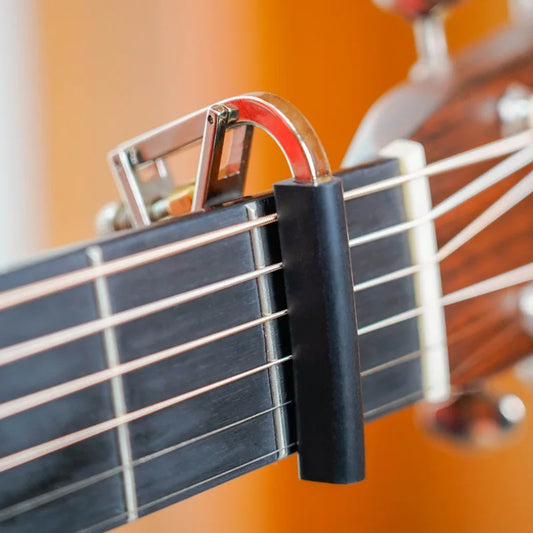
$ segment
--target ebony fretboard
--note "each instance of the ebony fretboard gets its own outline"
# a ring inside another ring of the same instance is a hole
[[[0,474],[0,531],[104,531],[269,463],[297,450],[292,419],[291,361],[254,374],[181,403]],[[255,327],[71,395],[0,421],[0,456],[5,456],[35,445],[201,387],[292,354],[286,316],[269,324]],[[122,363],[223,330],[285,308],[282,271],[253,280],[1,367],[0,372],[0,403],[107,368],[115,358]],[[0,313],[0,348],[115,313],[257,269],[263,259],[266,265],[281,262],[276,223],[15,307]],[[145,230],[123,234],[44,259],[0,276],[1,291],[249,220],[275,211],[274,198],[266,196],[164,223]],[[370,420],[418,400],[422,394],[417,322],[415,318],[359,337],[365,419]],[[350,238],[405,220],[401,189],[394,189],[346,203]],[[411,264],[408,237],[401,234],[351,249],[355,281],[361,282]],[[415,306],[413,278],[404,278],[356,294],[359,328]],[[343,172],[345,191],[398,173],[397,162],[391,160]]]

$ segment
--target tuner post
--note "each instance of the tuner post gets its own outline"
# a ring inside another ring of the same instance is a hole
[[[410,73],[411,78],[422,78],[445,75],[449,72],[451,64],[449,56],[444,21],[446,8],[461,0],[420,0],[416,2],[409,0],[374,0],[375,4],[381,8],[398,14],[413,24],[413,28],[418,59]]]

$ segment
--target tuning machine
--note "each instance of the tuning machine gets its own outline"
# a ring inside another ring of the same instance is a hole
[[[374,0],[375,4],[384,9],[398,14],[413,24],[416,48],[418,55],[418,61],[412,68],[410,74],[411,78],[421,78],[446,75],[449,71],[451,65],[448,53],[448,49],[444,23],[446,9],[461,0]]]
[[[286,100],[270,93],[251,93],[224,100],[125,142],[109,153],[108,160],[123,203],[104,206],[97,218],[97,227],[102,234],[129,227],[140,228],[167,217],[177,216],[242,199],[254,127],[259,127],[272,136],[283,152],[295,179],[303,179],[310,172],[318,180],[330,172],[326,156],[314,133],[299,111]],[[164,160],[171,154],[200,142],[201,146],[200,158],[195,181],[179,188],[175,187]],[[221,168],[225,138],[230,129],[232,134],[225,165]]]
[[[447,401],[443,403],[434,403],[424,402],[419,405],[417,413],[421,424],[429,433],[442,438],[452,443],[474,448],[495,448],[505,442],[525,418],[526,409],[521,399],[513,394],[500,394],[481,388],[472,387],[457,392]]]

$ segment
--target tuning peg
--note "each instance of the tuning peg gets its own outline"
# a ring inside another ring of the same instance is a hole
[[[418,412],[421,425],[432,434],[442,437],[451,442],[477,448],[495,448],[507,439],[525,418],[526,410],[522,400],[514,394],[502,394],[490,393],[483,389],[465,390],[448,401],[441,404],[421,403]]]
[[[448,74],[450,67],[450,62],[444,25],[444,16],[447,7],[459,2],[461,0],[374,0],[375,4],[381,8],[398,14],[413,23],[418,60],[410,72],[411,78],[420,78]]]

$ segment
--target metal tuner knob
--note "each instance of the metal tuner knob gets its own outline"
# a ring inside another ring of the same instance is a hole
[[[526,410],[522,400],[514,394],[500,394],[490,393],[483,389],[462,391],[444,403],[438,404],[422,403],[418,412],[422,426],[431,433],[454,443],[476,448],[495,448],[505,441],[525,418]]]
[[[462,0],[374,0],[375,4],[381,8],[395,13],[409,20],[413,25],[418,56],[418,60],[409,73],[412,78],[422,78],[446,75],[450,69],[450,62],[444,25],[444,16],[447,7],[457,3]]]

